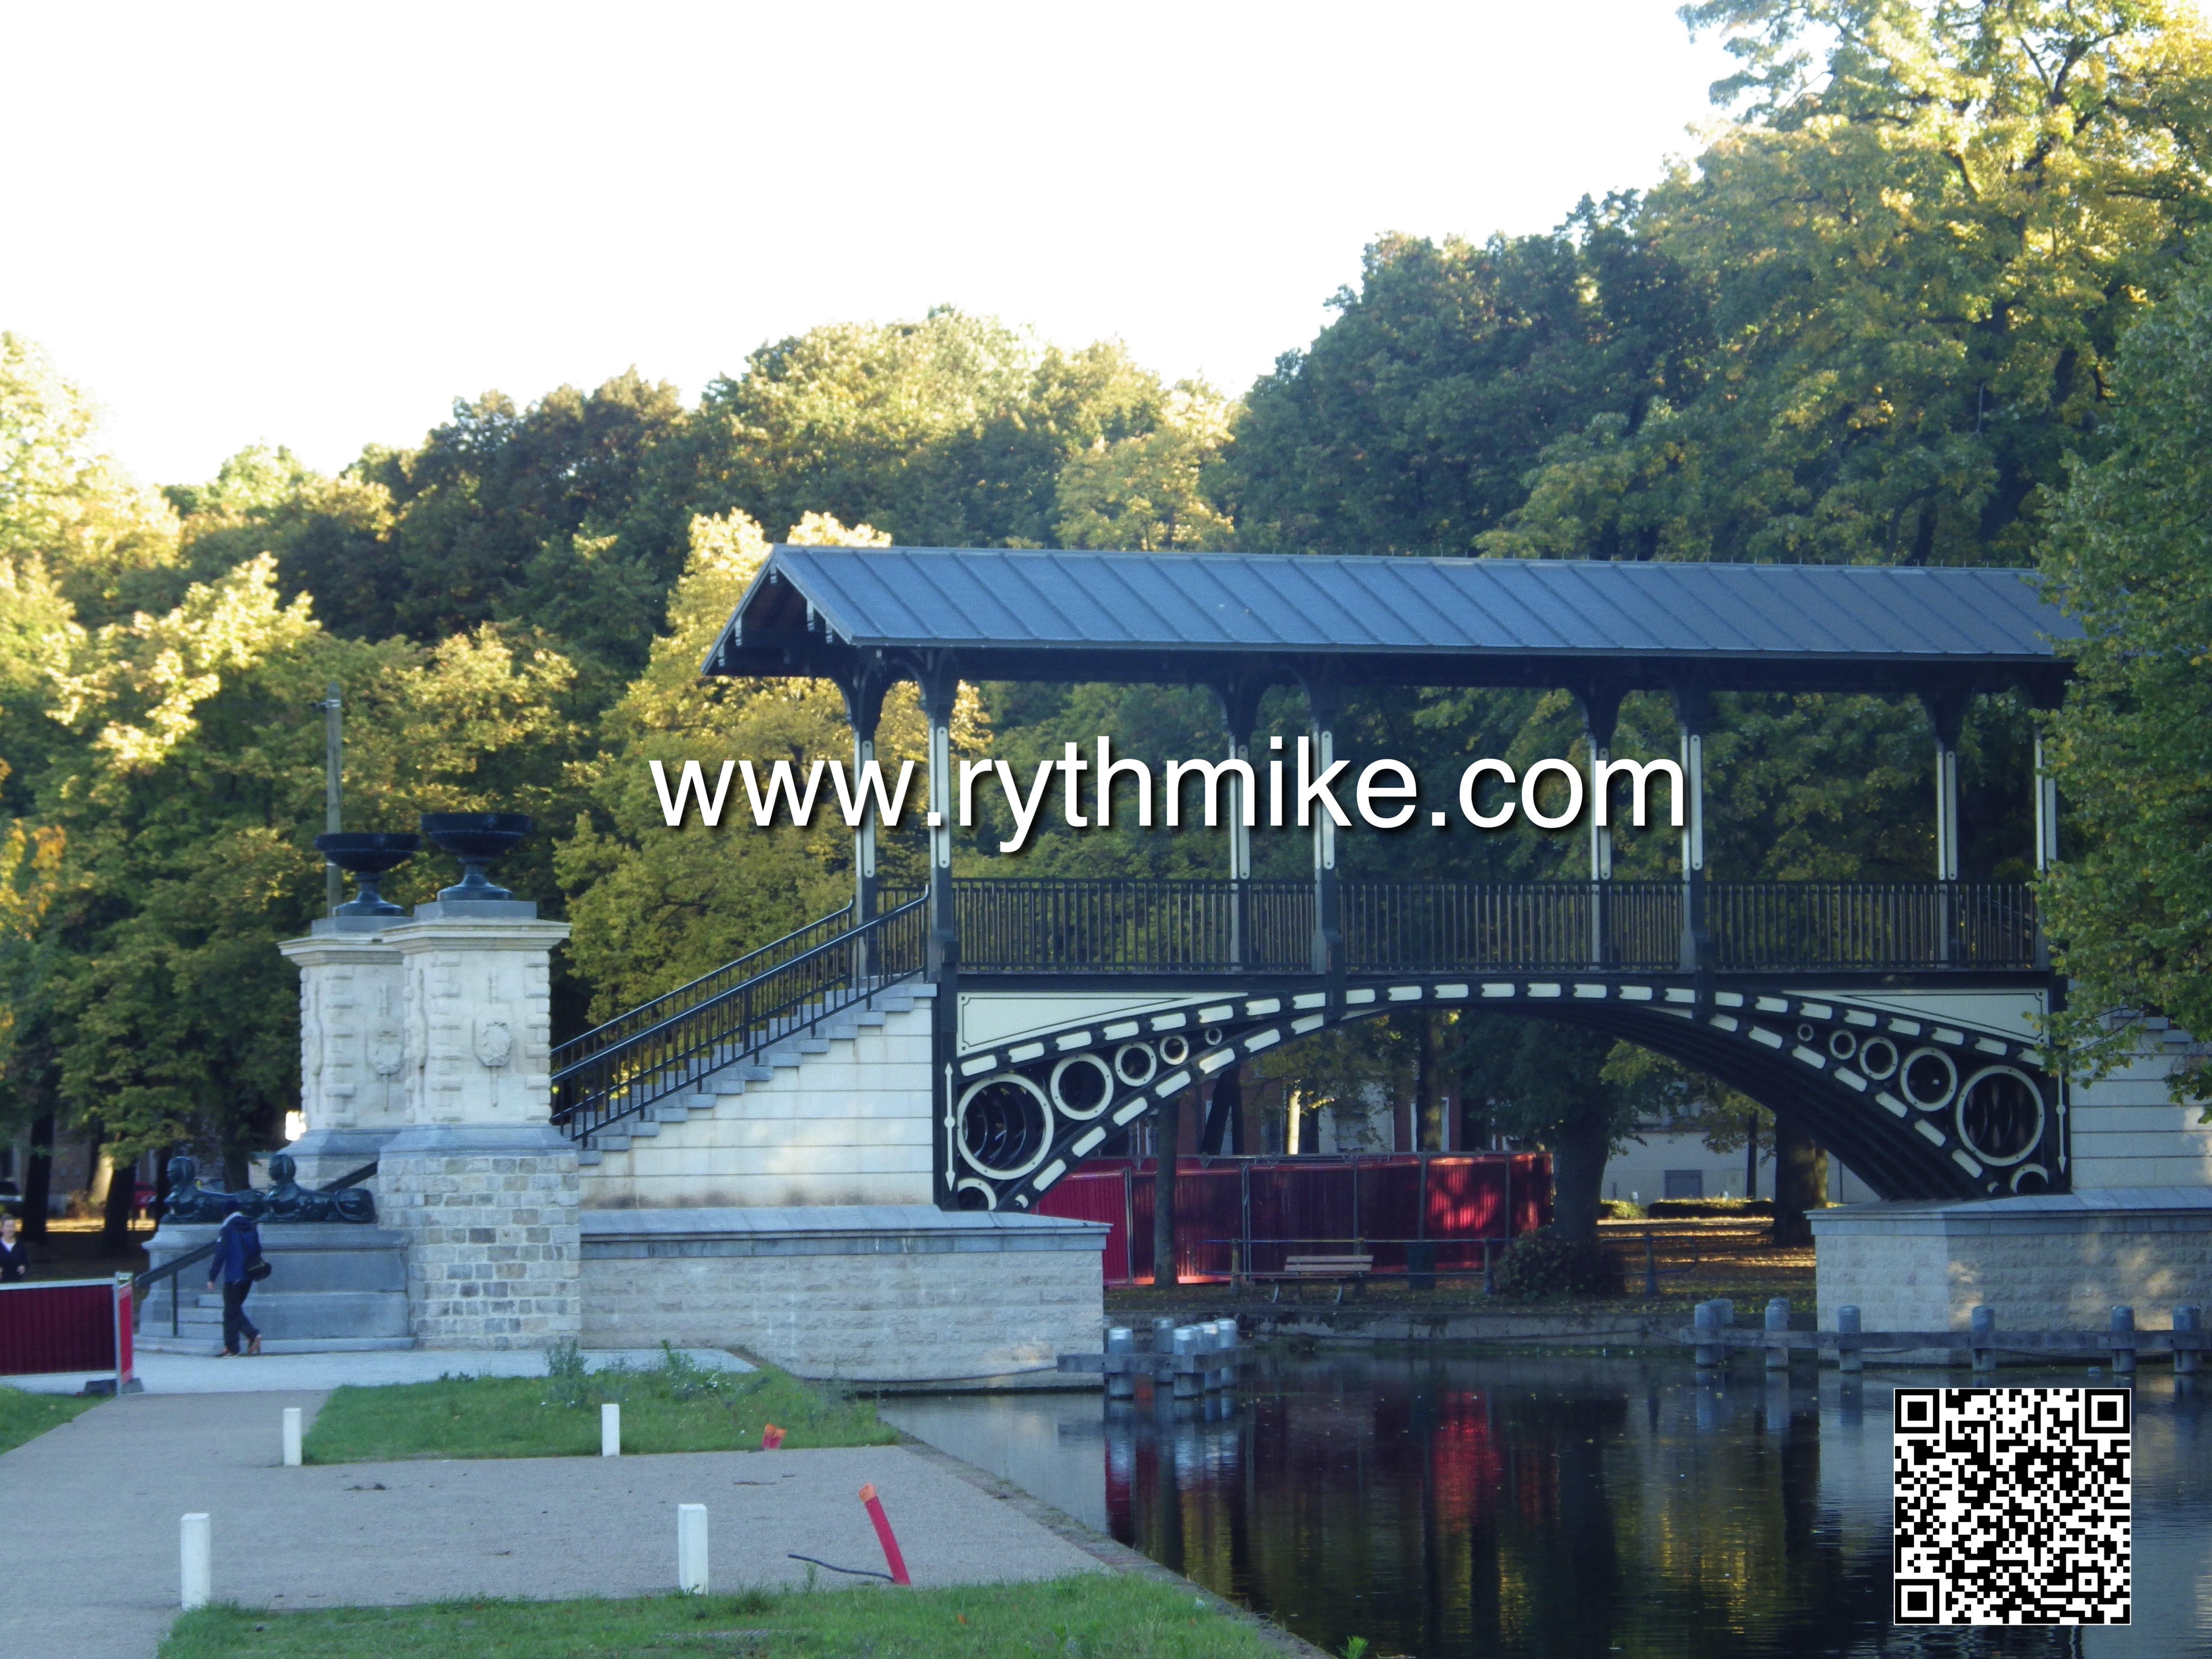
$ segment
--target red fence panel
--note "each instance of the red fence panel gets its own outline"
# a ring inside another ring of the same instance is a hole
[[[0,1286],[0,1376],[117,1370],[118,1366],[117,1287],[113,1279],[32,1283]]]
[[[1408,1242],[1433,1243],[1436,1269],[1468,1272],[1482,1266],[1482,1242],[1507,1240],[1549,1222],[1551,1176],[1548,1155],[1480,1153],[1374,1157],[1182,1158],[1176,1173],[1176,1273],[1180,1283],[1226,1279],[1240,1251],[1246,1273],[1279,1273],[1291,1254],[1370,1253],[1377,1273],[1406,1272]],[[1111,1230],[1102,1267],[1107,1284],[1152,1283],[1154,1166],[1149,1161],[1094,1160],[1058,1183],[1040,1201],[1037,1212],[1106,1223]]]

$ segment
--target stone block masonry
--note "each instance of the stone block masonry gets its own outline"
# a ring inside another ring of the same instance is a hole
[[[925,1205],[586,1212],[582,1214],[584,1339],[588,1346],[645,1346],[665,1339],[681,1346],[731,1347],[807,1376],[886,1387],[1036,1386],[1056,1384],[1058,1353],[1097,1349],[1103,1316],[1100,1257],[1108,1229],[1097,1224],[1045,1217],[939,1210]]]
[[[872,1006],[850,1009],[744,1066],[734,1066],[598,1136],[584,1158],[584,1204],[588,1210],[641,1208],[741,1209],[770,1206],[838,1206],[929,1204],[933,1189],[929,985],[906,985],[882,994]]]
[[[1871,1204],[1814,1212],[1820,1324],[1833,1329],[1838,1306],[1857,1304],[1865,1330],[1966,1329],[1977,1304],[1995,1308],[2001,1329],[2027,1330],[2102,1330],[2113,1304],[2133,1305],[2142,1325],[2164,1327],[2174,1304],[2212,1302],[2212,1188],[2112,1188],[1977,1202]]]
[[[427,1125],[400,1131],[383,1152],[379,1177],[380,1222],[406,1237],[409,1300],[415,1336],[424,1347],[490,1349],[538,1348],[583,1333],[579,1279],[578,1177],[574,1152],[565,1139],[548,1126]]]

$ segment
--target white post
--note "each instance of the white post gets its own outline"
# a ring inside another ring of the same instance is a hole
[[[1936,755],[1936,880],[1954,883],[1960,878],[1960,843],[1959,815],[1958,757],[1956,749],[1938,736]]]
[[[601,1447],[600,1455],[604,1457],[614,1457],[620,1455],[621,1444],[620,1404],[612,1402],[602,1403],[600,1409]]]
[[[181,1574],[181,1607],[187,1612],[207,1606],[211,1599],[211,1547],[210,1516],[204,1513],[185,1514],[181,1518],[180,1538]]]
[[[2039,732],[2035,738],[2034,752],[2035,789],[2034,794],[2035,866],[2039,872],[2047,871],[2058,861],[2057,816],[2058,806],[2057,781],[2046,769],[2044,739]]]
[[[286,1407],[282,1412],[282,1451],[283,1466],[290,1468],[302,1466],[302,1409],[299,1407]]]
[[[678,1587],[680,1594],[703,1595],[708,1592],[708,1510],[704,1504],[685,1504],[678,1505]]]

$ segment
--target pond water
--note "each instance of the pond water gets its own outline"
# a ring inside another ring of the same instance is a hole
[[[921,1438],[988,1470],[1334,1653],[1364,1636],[1376,1654],[1447,1659],[1622,1655],[1726,1659],[1827,1656],[2212,1656],[2212,1382],[2146,1370],[2135,1389],[2134,1622],[2129,1628],[1958,1630],[1894,1626],[1891,1621],[1891,1390],[1897,1386],[1960,1386],[1960,1373],[1870,1371],[1860,1381],[1801,1365],[1786,1384],[1741,1361],[1717,1384],[1673,1357],[1606,1359],[1357,1352],[1313,1357],[1267,1354],[1237,1396],[1202,1406],[1107,1403],[1096,1393],[909,1397],[884,1404],[885,1417]],[[2002,1384],[2113,1384],[2080,1370],[2008,1370]]]

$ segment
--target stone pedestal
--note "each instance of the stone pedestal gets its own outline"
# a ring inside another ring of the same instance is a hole
[[[378,1179],[381,1221],[406,1241],[407,1291],[415,1335],[425,1347],[507,1349],[544,1346],[583,1331],[579,1291],[578,1179],[575,1152],[567,1139],[543,1121],[532,1125],[434,1124],[413,1126],[394,1136],[384,1150]]]
[[[428,904],[382,936],[400,958],[407,1062],[404,1073],[406,1126],[384,1145],[377,1183],[380,1220],[406,1238],[408,1291],[415,1334],[425,1346],[485,1348],[537,1347],[580,1334],[577,1160],[571,1143],[550,1126],[550,950],[568,936],[566,925],[539,921],[526,903]]]
[[[286,1148],[296,1160],[301,1184],[319,1188],[378,1159],[386,1141],[408,1121],[404,1074],[407,1069],[403,957],[382,935],[383,920],[343,918],[317,920],[309,937],[284,941],[277,947],[301,969],[301,1110],[306,1133]]]

